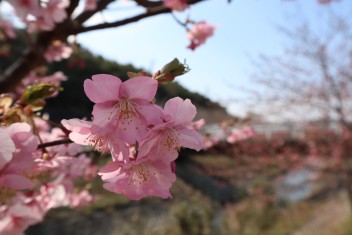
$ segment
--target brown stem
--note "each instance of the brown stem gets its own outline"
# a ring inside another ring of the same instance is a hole
[[[38,149],[54,146],[58,145],[67,144],[73,143],[73,141],[67,138],[65,139],[63,139],[55,141],[45,143],[41,144],[38,145],[37,149]]]

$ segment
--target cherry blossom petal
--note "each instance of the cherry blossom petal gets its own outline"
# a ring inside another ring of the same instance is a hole
[[[203,142],[202,137],[197,131],[190,129],[183,128],[178,130],[177,130],[180,135],[179,136],[179,141],[182,146],[182,147],[189,148],[193,149],[198,151],[202,149],[204,145]]]
[[[109,101],[114,101],[118,100],[119,94],[119,90],[122,83],[122,81],[117,77],[111,75],[105,74],[100,74],[92,76],[92,80],[88,79],[84,81],[84,89],[86,94],[91,101],[95,103],[101,103]]]
[[[176,97],[171,99],[166,102],[164,108],[164,112],[172,117],[173,117],[175,125],[179,125],[186,124],[192,121],[196,115],[196,108],[191,102],[189,99],[184,100],[179,97]]]
[[[24,189],[28,189],[33,187],[34,185],[32,181],[25,177],[17,174],[6,174],[0,176],[0,185],[3,186],[18,190]]]
[[[149,77],[136,77],[130,79],[126,81],[121,85],[120,96],[123,97],[127,98],[130,100],[137,99],[149,101],[152,101],[156,93],[158,84],[157,81]]]
[[[7,133],[4,129],[0,129],[0,169],[2,169],[12,158],[13,154],[15,150],[15,145]]]
[[[138,200],[144,197],[149,196],[158,196],[162,198],[170,198],[171,196],[169,190],[172,184],[176,179],[175,175],[172,171],[170,166],[170,162],[162,161],[161,160],[155,161],[147,160],[143,162],[137,162],[131,166],[125,168],[116,164],[111,166],[111,171],[114,171],[114,165],[117,169],[115,170],[121,169],[121,175],[110,179],[106,177],[105,178],[106,183],[104,184],[104,188],[108,190],[119,194],[123,194],[132,200]]]

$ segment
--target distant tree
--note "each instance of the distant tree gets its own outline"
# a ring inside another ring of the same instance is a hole
[[[337,137],[336,147],[335,156],[330,156],[340,159],[339,164],[334,166],[336,173],[344,176],[345,188],[348,192],[352,210],[352,206],[352,112],[352,24],[348,17],[331,14],[323,29],[316,32],[309,23],[303,23],[297,27],[280,26],[279,30],[291,40],[290,45],[285,48],[284,53],[276,56],[266,55],[260,55],[255,62],[256,73],[253,77],[257,85],[257,97],[270,114],[277,115],[279,119],[286,115],[297,121],[318,121],[321,129],[330,129],[332,124],[337,124],[337,131],[341,132]]]

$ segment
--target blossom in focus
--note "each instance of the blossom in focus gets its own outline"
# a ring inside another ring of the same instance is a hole
[[[189,6],[186,1],[187,0],[163,0],[163,4],[167,7],[170,8],[175,11],[179,11],[179,12],[183,11],[189,7]]]
[[[215,31],[216,26],[209,24],[208,23],[204,21],[197,22],[199,23],[194,24],[193,28],[188,31],[187,34],[188,39],[192,41],[188,47],[189,48],[192,50],[194,50],[199,46],[205,43],[206,40],[213,35],[214,29]]]
[[[89,145],[98,151],[104,153],[108,153],[110,152],[115,159],[123,161],[124,160],[128,160],[128,158],[124,158],[119,156],[128,156],[129,151],[127,146],[124,141],[119,140],[115,134],[114,130],[111,126],[107,126],[101,129],[97,131],[92,131],[92,127],[93,123],[91,122],[78,119],[72,119],[68,120],[64,119],[61,122],[65,128],[71,131],[69,138],[75,143],[82,145]]]
[[[182,147],[190,148],[198,151],[203,148],[202,137],[193,127],[193,123],[192,122],[196,114],[196,108],[189,99],[184,100],[178,97],[175,97],[166,102],[161,118],[162,122],[151,128],[149,137],[142,143],[139,149],[139,155],[143,156],[146,155],[150,155],[150,158],[156,159],[159,158],[167,158],[171,161],[175,160],[178,155],[178,150]]]
[[[171,196],[169,191],[173,182],[177,179],[171,168],[171,162],[163,159],[152,160],[146,157],[142,157],[128,164],[124,164],[120,162],[111,162],[101,169],[98,173],[104,182],[104,188],[115,193],[124,195],[133,200],[138,200],[147,196],[158,196],[162,198],[170,198]]]
[[[105,74],[100,74],[92,76],[92,80],[88,79],[84,82],[84,90],[90,100],[95,103],[93,110],[93,122],[92,131],[100,130],[107,127],[115,129],[117,138],[129,144],[135,144],[135,142],[143,139],[147,133],[147,128],[150,123],[155,122],[159,117],[160,110],[154,105],[151,102],[155,95],[158,85],[156,81],[149,77],[144,76],[133,78],[123,82],[117,77]]]

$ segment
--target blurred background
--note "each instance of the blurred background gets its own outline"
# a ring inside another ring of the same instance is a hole
[[[25,234],[31,235],[102,234],[106,235],[159,234],[179,235],[183,234],[284,235],[352,235],[352,27],[352,1],[282,0],[271,1],[237,0],[232,2],[213,0],[198,4],[185,12],[158,16],[116,29],[109,29],[82,34],[70,39],[75,42],[74,54],[69,59],[53,63],[44,69],[50,72],[62,71],[69,79],[63,83],[64,91],[57,97],[49,100],[45,110],[55,122],[65,118],[90,117],[93,104],[85,97],[82,84],[84,80],[98,73],[114,74],[126,80],[128,71],[153,73],[175,57],[181,61],[185,60],[191,69],[187,74],[179,77],[171,84],[160,86],[156,99],[161,104],[173,97],[189,98],[198,108],[197,120],[203,118],[205,123],[200,130],[204,137],[205,149],[199,152],[181,150],[176,166],[177,181],[172,188],[173,199],[163,200],[151,197],[136,202],[103,190],[99,178],[92,182],[90,190],[99,196],[93,206],[77,210],[59,208],[50,212],[42,223],[29,228]],[[182,20],[191,15],[193,20],[205,20],[217,26],[213,37],[195,51],[187,49],[188,41],[185,30],[175,19]],[[90,24],[122,18],[127,14],[136,10],[126,1],[112,6],[107,13],[95,15]],[[24,46],[24,34],[17,38],[9,56],[1,57],[1,68],[7,68]],[[10,14],[11,9],[2,2],[2,14]]]

